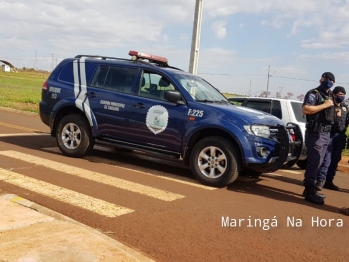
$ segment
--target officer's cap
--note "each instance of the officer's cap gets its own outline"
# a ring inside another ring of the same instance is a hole
[[[333,91],[333,94],[338,94],[336,93],[343,92],[341,93],[346,94],[345,88],[341,86],[337,86],[333,89],[332,93]]]
[[[334,83],[335,81],[335,76],[330,72],[326,72],[322,74],[322,78],[323,77],[327,78],[333,81]]]

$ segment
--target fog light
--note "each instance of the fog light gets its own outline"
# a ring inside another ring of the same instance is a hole
[[[268,148],[266,147],[257,147],[257,152],[258,156],[263,157],[263,158],[267,157],[270,152]]]

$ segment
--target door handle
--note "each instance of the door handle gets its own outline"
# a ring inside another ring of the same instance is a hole
[[[132,105],[135,107],[142,108],[143,108],[147,107],[142,103],[137,103]]]
[[[96,97],[96,94],[93,92],[89,92],[85,93],[85,97],[86,96],[91,98]]]

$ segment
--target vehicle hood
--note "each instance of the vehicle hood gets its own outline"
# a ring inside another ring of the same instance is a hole
[[[212,103],[207,103],[195,102],[195,107],[200,107],[200,110],[203,110],[206,117],[220,118],[233,123],[239,126],[244,125],[258,124],[271,126],[280,125],[284,126],[284,123],[278,118],[270,114],[261,111],[248,108],[240,106],[236,106],[229,103],[228,104]],[[189,107],[193,107],[190,104]]]

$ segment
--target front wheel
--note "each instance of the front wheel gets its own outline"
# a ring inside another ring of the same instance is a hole
[[[190,165],[193,173],[197,180],[206,185],[216,187],[223,187],[235,181],[239,174],[241,167],[239,154],[230,141],[225,138],[216,136],[212,136],[203,139],[196,144],[192,151],[190,158]]]
[[[92,149],[94,144],[94,140],[91,133],[91,129],[87,121],[81,115],[75,114],[65,116],[61,119],[57,127],[56,139],[59,147],[62,153],[67,156],[74,157],[81,157],[89,153]]]

